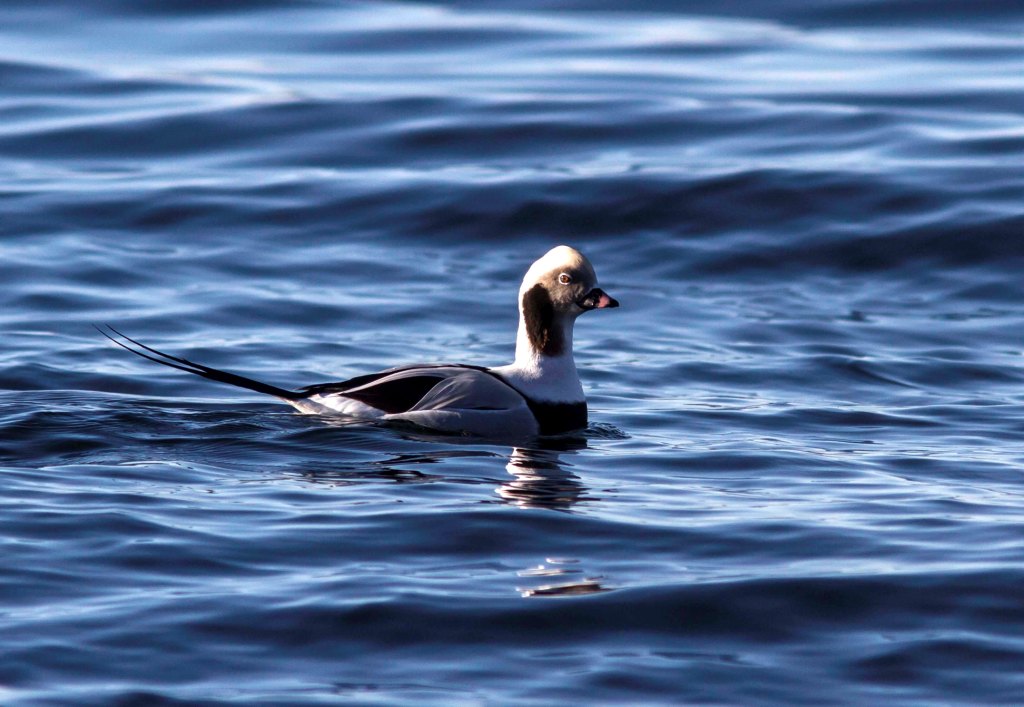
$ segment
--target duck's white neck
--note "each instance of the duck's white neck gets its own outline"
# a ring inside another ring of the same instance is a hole
[[[560,330],[562,345],[557,355],[549,355],[537,350],[530,339],[524,318],[520,317],[517,337],[515,361],[511,364],[494,369],[523,393],[534,400],[554,402],[583,402],[585,398],[574,361],[572,343],[575,317],[565,317],[555,321]]]
[[[517,334],[515,358],[515,365],[525,368],[534,367],[544,367],[554,365],[551,361],[565,360],[575,369],[573,358],[573,333],[575,317],[562,317],[554,321],[554,326],[558,331],[557,335],[560,340],[559,353],[555,355],[549,355],[537,350],[528,333],[525,317],[520,316]]]

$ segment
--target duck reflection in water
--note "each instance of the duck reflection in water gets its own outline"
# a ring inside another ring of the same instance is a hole
[[[513,447],[504,468],[513,478],[507,481],[498,480],[495,492],[505,503],[526,509],[546,509],[568,511],[578,502],[599,500],[588,494],[589,489],[561,458],[566,454],[575,454],[588,446],[586,438],[579,436],[566,436],[536,441],[532,447]],[[425,483],[451,481],[467,482],[447,473],[431,473],[424,468],[458,459],[483,458],[491,460],[505,456],[490,449],[451,447],[453,437],[406,430],[400,435],[409,441],[447,444],[446,448],[398,454],[388,459],[341,465],[328,469],[303,469],[301,474],[308,482],[347,485],[374,479],[384,479],[400,483]],[[361,434],[366,430],[349,424],[337,423],[336,428]],[[488,474],[474,483],[495,483],[494,476]]]
[[[570,510],[572,506],[581,501],[595,499],[587,494],[588,490],[576,474],[568,470],[561,460],[561,451],[569,450],[519,448],[515,447],[505,467],[514,479],[499,486],[496,491],[499,496],[510,504],[524,509],[543,508],[554,510]],[[587,446],[584,439],[582,446]]]

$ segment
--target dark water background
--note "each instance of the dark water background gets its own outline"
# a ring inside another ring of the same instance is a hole
[[[396,704],[659,702],[833,704],[1020,703],[1024,687],[1024,8],[1016,1],[616,2],[597,0],[403,3],[4,0],[0,17],[0,699],[2,704]],[[285,386],[332,380],[410,361],[508,362],[512,354],[517,284],[531,260],[563,241],[584,249],[623,308],[585,316],[577,326],[577,358],[593,412],[584,440],[532,449],[304,417],[271,400],[160,368],[111,347],[89,324],[108,321],[152,345]]]

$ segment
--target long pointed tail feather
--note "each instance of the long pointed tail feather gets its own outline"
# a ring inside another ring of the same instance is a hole
[[[245,377],[203,365],[184,358],[170,355],[154,349],[131,338],[109,325],[105,325],[110,332],[140,348],[133,348],[108,333],[99,327],[93,325],[101,334],[122,348],[138,356],[163,365],[213,380],[291,401],[305,398],[305,394],[280,388]]]

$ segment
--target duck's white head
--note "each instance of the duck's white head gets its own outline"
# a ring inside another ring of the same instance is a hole
[[[619,307],[619,303],[599,288],[595,271],[588,259],[578,251],[562,244],[552,249],[532,264],[525,276],[519,292],[520,318],[520,329],[516,355],[518,363],[522,356],[539,357],[556,357],[568,355],[571,360],[573,323],[578,316],[590,310]]]

